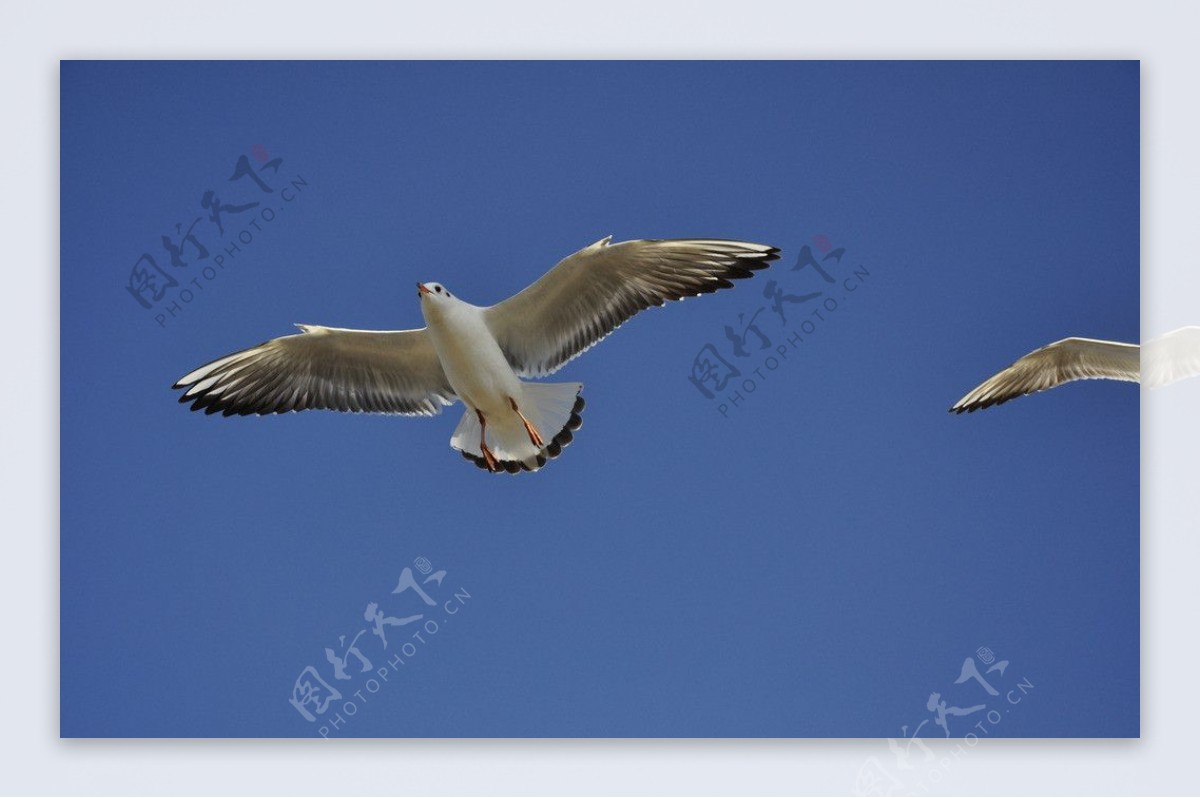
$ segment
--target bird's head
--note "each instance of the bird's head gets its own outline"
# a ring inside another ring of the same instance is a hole
[[[444,285],[435,282],[417,283],[418,294],[421,309],[423,314],[430,312],[438,313],[447,310],[454,305],[459,304],[460,300],[454,297]]]
[[[417,283],[418,296],[422,301],[427,300],[435,302],[442,302],[455,299],[450,292],[444,285],[434,282]]]

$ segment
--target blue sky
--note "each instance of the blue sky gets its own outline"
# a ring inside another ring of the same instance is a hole
[[[990,736],[1136,736],[1139,729],[1138,389],[1123,383],[1082,383],[962,418],[945,412],[966,390],[1028,351],[1071,334],[1130,341],[1139,339],[1139,75],[1137,63],[66,63],[62,66],[62,298],[61,731],[64,736],[358,736],[899,736],[903,725],[937,737],[929,694],[973,713],[947,721],[956,738],[981,722]],[[293,322],[385,330],[421,326],[413,282],[438,280],[472,303],[491,304],[524,287],[562,257],[606,235],[627,238],[709,236],[761,241],[784,249],[776,266],[729,291],[645,313],[551,379],[585,383],[584,426],[564,456],[536,475],[487,476],[447,447],[460,407],[431,420],[313,413],[264,418],[209,418],[178,405],[170,383],[204,361],[291,331]],[[342,696],[308,720],[287,700],[308,665]],[[707,399],[688,378],[706,344],[741,373]],[[145,309],[126,286],[144,252],[176,283]],[[324,655],[366,629],[357,644],[372,668],[338,681]],[[445,577],[424,586],[435,606],[391,589],[420,556]],[[368,602],[411,625],[386,627],[388,650],[363,619]],[[770,282],[789,296],[822,295],[774,313],[764,292]],[[211,189],[227,210],[222,237],[201,201]],[[173,267],[161,237],[179,243],[196,218],[195,237]],[[754,319],[741,359],[724,333]],[[833,282],[797,262],[805,244],[823,263]],[[968,657],[998,696],[959,676]]]

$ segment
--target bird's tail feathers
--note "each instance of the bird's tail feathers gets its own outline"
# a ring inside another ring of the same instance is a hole
[[[498,461],[499,470],[514,473],[537,470],[559,455],[564,447],[573,440],[573,434],[582,424],[581,413],[586,403],[580,395],[583,386],[579,383],[524,383],[520,410],[542,435],[545,445],[541,450],[532,452],[527,433],[515,412],[501,420],[489,420],[487,428],[488,445]],[[451,446],[482,469],[488,467],[479,445],[481,428],[475,410],[468,408],[451,438]]]

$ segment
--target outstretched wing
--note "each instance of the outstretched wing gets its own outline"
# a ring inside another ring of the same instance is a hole
[[[174,384],[174,389],[186,389],[179,402],[191,404],[191,409],[242,415],[278,413],[311,409],[414,415],[434,415],[457,398],[447,380],[428,334],[424,329],[401,331],[362,331],[297,324],[302,333],[269,340],[257,346],[219,359],[188,373]]]
[[[957,402],[949,411],[956,413],[970,412],[1003,403],[1015,397],[1052,388],[1068,382],[1084,379],[1109,379],[1138,382],[1140,374],[1139,345],[1074,337],[1061,340],[1041,348],[1025,356],[981,384]]]
[[[610,236],[568,257],[519,294],[485,310],[485,320],[513,369],[523,376],[543,376],[554,372],[640,311],[651,306],[732,287],[732,280],[747,278],[778,258],[778,248],[749,242],[707,239],[637,240],[610,245]]]

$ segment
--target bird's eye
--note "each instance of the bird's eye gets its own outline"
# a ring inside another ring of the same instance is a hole
[[[440,293],[443,291],[442,290],[441,286],[436,286],[435,289],[436,292]]]

